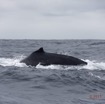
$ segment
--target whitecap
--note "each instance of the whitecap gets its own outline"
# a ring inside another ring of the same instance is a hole
[[[18,57],[8,58],[0,58],[0,65],[5,67],[8,66],[14,66],[21,67],[25,67],[27,66],[23,63],[20,63],[20,62],[23,58],[25,56],[16,56]]]

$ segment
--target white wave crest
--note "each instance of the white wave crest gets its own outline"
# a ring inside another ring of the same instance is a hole
[[[23,67],[27,66],[23,63],[20,63],[21,59],[23,59],[24,56],[17,56],[19,57],[9,58],[0,58],[0,65],[5,67],[8,66],[12,66]]]
[[[36,67],[36,68],[47,69],[62,69],[61,65],[52,65],[44,66],[39,63]]]
[[[105,70],[105,62],[97,62],[93,60],[94,61],[91,61],[87,59],[88,60],[83,60],[85,61],[89,64],[82,66],[81,65],[77,66],[71,66],[57,65],[52,65],[44,66],[39,64],[35,67],[37,68],[46,69],[53,69],[66,70],[75,69],[79,70],[82,69],[95,70]]]
[[[96,69],[99,70],[105,70],[105,62],[100,62],[94,61],[96,60],[91,61],[87,59],[88,60],[83,60],[86,61],[88,64],[82,67],[85,69],[96,70]]]
[[[79,70],[82,69],[97,70],[105,70],[105,62],[99,62],[93,61],[86,59],[88,60],[83,60],[85,61],[89,64],[82,66],[71,66],[57,65],[50,65],[46,66],[40,65],[40,62],[36,67],[37,69],[41,68],[42,69],[53,69],[64,70],[75,69]],[[12,58],[0,58],[0,65],[6,67],[7,66],[11,66],[24,67],[28,67],[26,64],[22,63],[19,62],[26,56],[21,56],[23,55]]]

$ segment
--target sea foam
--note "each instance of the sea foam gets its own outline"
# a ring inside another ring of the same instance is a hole
[[[80,66],[73,66],[59,65],[52,65],[44,66],[39,63],[36,67],[37,69],[41,68],[39,69],[51,69],[66,70],[75,69],[79,70],[82,69],[97,70],[105,70],[105,62],[97,62],[96,60],[92,60],[92,61],[87,59],[85,60],[83,61],[85,61],[89,64],[83,66],[79,65]],[[22,63],[19,62],[26,56],[17,56],[19,57],[7,58],[3,58],[5,57],[0,58],[0,65],[4,67],[9,66],[24,67],[28,67],[26,64]]]

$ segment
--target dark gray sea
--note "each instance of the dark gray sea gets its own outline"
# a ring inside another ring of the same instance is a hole
[[[0,104],[105,104],[105,40],[0,40]],[[88,65],[82,66],[65,66],[55,65],[43,66],[39,64],[35,67],[28,66],[23,63],[20,63],[20,59],[21,60],[29,55],[34,51],[40,48],[41,47],[43,47],[45,51],[55,53],[63,54],[67,55],[74,56],[88,62]]]

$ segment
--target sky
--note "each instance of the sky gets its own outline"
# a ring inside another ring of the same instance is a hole
[[[105,39],[105,0],[0,0],[0,39]]]

